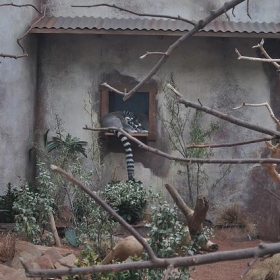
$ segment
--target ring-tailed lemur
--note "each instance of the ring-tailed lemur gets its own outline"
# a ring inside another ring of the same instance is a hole
[[[136,116],[133,112],[129,111],[114,111],[116,112],[111,112],[107,114],[102,118],[101,123],[101,127],[115,127],[124,129],[127,133],[146,133],[148,132],[139,122]],[[127,137],[122,134],[118,131],[113,131],[115,135],[119,138],[123,145],[126,153],[126,160],[127,166],[128,180],[134,180],[134,165],[133,154],[131,144],[128,140]]]

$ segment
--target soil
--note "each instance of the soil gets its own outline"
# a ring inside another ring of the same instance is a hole
[[[243,259],[245,260],[227,261],[210,264],[198,266],[195,269],[195,271],[191,271],[191,275],[193,280],[235,280],[240,279],[246,268],[251,259]],[[258,246],[261,241],[259,239],[255,239],[250,241],[246,235],[241,230],[233,229],[224,229],[215,231],[215,237],[211,239],[211,240],[219,245],[219,251],[235,250],[249,248]]]

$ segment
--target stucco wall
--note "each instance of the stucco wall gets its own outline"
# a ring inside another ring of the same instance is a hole
[[[20,179],[29,179],[33,168],[30,168],[28,160],[28,149],[32,147],[34,123],[34,112],[36,81],[36,61],[37,57],[36,44],[36,38],[29,35],[21,41],[25,49],[28,54],[27,58],[14,59],[6,58],[0,58],[0,118],[1,122],[0,137],[0,152],[1,156],[0,165],[0,194],[4,191],[9,182],[15,185],[20,185]],[[15,55],[19,55],[23,52],[17,44],[17,39],[24,34],[33,18],[39,15],[32,8],[0,7],[0,53]],[[39,1],[17,1],[17,4],[35,4]]]
[[[71,0],[46,0],[49,7],[49,11],[51,15],[60,16],[68,16],[75,17],[73,16],[118,17],[136,17],[138,16],[107,7],[83,8],[71,8],[71,5],[91,5],[103,3],[110,4],[114,4],[127,9],[141,13],[162,14],[176,16],[180,15],[181,16],[193,20],[198,20],[208,15],[211,10],[221,7],[226,1],[220,0],[205,1],[203,0],[198,1],[190,0],[173,0],[172,3],[168,1],[162,0],[155,1],[151,0],[133,1],[111,0],[104,1],[96,0],[79,1]],[[246,1],[235,8],[235,17],[229,12],[232,21],[245,21],[274,22],[279,22],[280,3],[276,0],[270,0],[266,6],[262,0],[250,1],[250,7],[249,12],[252,19],[247,16]],[[224,20],[228,20],[223,14],[219,19]]]
[[[90,124],[88,116],[83,108],[84,100],[88,100],[88,91],[91,95],[94,103],[99,101],[99,85],[105,81],[104,77],[111,73],[118,75],[131,77],[138,81],[144,76],[156,61],[155,57],[139,60],[139,56],[149,50],[160,49],[165,50],[174,39],[168,38],[129,36],[97,36],[75,35],[43,35],[40,44],[40,63],[38,95],[39,101],[38,129],[44,131],[49,127],[54,134],[55,122],[55,113],[59,115],[65,123],[66,132],[89,142],[89,133],[81,128],[86,124]],[[231,110],[243,102],[258,103],[270,100],[270,92],[269,83],[261,64],[245,61],[238,61],[234,51],[234,47],[250,55],[255,55],[250,47],[258,42],[254,39],[214,38],[192,38],[189,42],[182,45],[180,49],[176,51],[155,77],[159,87],[159,92],[157,96],[157,104],[158,112],[163,110],[162,102],[164,95],[162,89],[173,72],[176,85],[186,98],[192,101],[200,100],[204,105],[215,108],[241,118],[247,121],[268,127],[274,128],[274,124],[265,108],[248,108],[237,111]],[[141,151],[136,149],[136,179],[141,181],[159,191],[164,192],[164,184],[169,183],[180,189],[182,194],[186,193],[185,177],[177,175],[177,167],[168,160],[146,152],[141,157]],[[201,191],[217,203],[221,201],[247,201],[248,195],[244,191],[252,166],[248,165],[232,166],[230,174],[217,189],[211,189],[216,173],[221,171],[219,166],[204,165],[210,175],[207,188]],[[253,138],[260,135],[246,129],[218,120],[220,128],[213,136],[213,143],[223,143],[239,141]],[[220,158],[259,157],[265,148],[262,144],[254,144],[245,146],[215,150],[215,157]],[[124,155],[120,149],[119,153],[107,151],[105,157],[106,171],[104,175],[105,180],[109,181],[115,167],[121,163],[121,168],[118,169],[118,179],[125,179],[126,175]],[[164,131],[158,122],[157,127],[157,141],[149,144],[167,152],[172,152]],[[205,127],[212,121],[218,121],[213,117],[208,116],[204,118]],[[96,106],[96,121],[99,116],[99,107]]]

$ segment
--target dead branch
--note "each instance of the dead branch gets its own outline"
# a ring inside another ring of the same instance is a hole
[[[256,159],[252,158],[236,159],[219,159],[211,158],[213,159],[197,158],[184,158],[178,157],[171,155],[159,150],[146,145],[142,142],[125,131],[123,129],[115,127],[103,128],[90,128],[86,126],[82,129],[86,130],[95,131],[103,131],[103,132],[115,130],[120,132],[124,135],[130,140],[137,144],[139,148],[144,149],[150,152],[163,157],[176,161],[190,163],[199,163],[203,164],[207,163],[212,164],[256,164],[256,163],[260,164],[271,163],[280,164],[280,159],[272,158],[264,158]]]
[[[148,52],[147,50],[146,54],[145,54],[141,56],[140,55],[140,59],[144,59],[146,56],[153,55],[164,55],[167,53],[161,52]]]
[[[242,274],[241,273],[241,278],[243,278],[250,270],[257,261],[258,259],[258,257],[256,257],[250,261],[247,265],[246,270],[245,268]]]
[[[278,70],[280,69],[280,65],[276,62],[280,62],[280,59],[272,59],[266,51],[263,46],[264,44],[264,39],[262,39],[260,43],[252,47],[253,48],[259,48],[261,52],[264,56],[266,58],[258,58],[254,57],[242,56],[239,51],[235,48],[235,52],[237,53],[238,57],[238,59],[243,59],[252,61],[267,62],[272,63]]]
[[[191,234],[196,233],[202,230],[203,228],[203,222],[205,221],[207,212],[209,208],[209,204],[207,200],[206,199],[202,197],[198,197],[196,203],[195,209],[193,210],[186,205],[186,204],[183,200],[180,195],[175,188],[167,184],[165,184],[165,186],[175,203],[181,211],[186,218],[189,229]],[[217,251],[219,247],[218,244],[212,242],[209,239],[202,249],[203,250],[208,252],[212,252]]]
[[[276,182],[280,182],[280,175],[277,171],[276,169],[277,165],[275,164],[273,164],[269,163],[271,164],[266,164],[266,166],[268,170],[269,174],[274,181]],[[265,142],[267,147],[270,151],[270,157],[275,158],[279,158],[280,154],[280,143],[279,143],[275,145],[270,144],[272,143],[266,142]]]
[[[269,102],[263,102],[265,103],[253,104],[247,103],[243,103],[239,106],[232,109],[234,110],[239,109],[246,106],[251,107],[258,107],[265,106],[268,110],[272,119],[273,119],[276,124],[280,126],[280,122],[275,116],[269,104],[267,103]]]
[[[264,44],[264,39],[262,39],[260,43],[252,47],[253,48],[259,48],[261,52],[267,59],[271,59],[271,58],[264,48],[263,46]],[[280,65],[278,63],[274,62],[271,63],[278,69],[280,69]]]
[[[25,51],[23,47],[20,42],[30,31],[33,27],[45,17],[46,13],[46,8],[47,6],[45,5],[43,13],[39,12],[41,15],[42,13],[42,16],[32,23],[30,27],[28,29],[21,37],[17,39],[17,43],[22,50],[24,54],[25,52]]]
[[[245,141],[229,143],[219,144],[205,144],[189,145],[185,147],[186,149],[201,148],[215,148],[228,147],[232,147],[236,146],[245,145],[249,144],[262,142],[266,141],[270,141],[277,138],[278,137],[272,136],[271,137],[267,137],[255,139]]]
[[[5,58],[11,58],[16,59],[26,57],[29,55],[25,53],[26,54],[18,55],[14,55],[8,54],[0,53],[0,57]]]
[[[163,18],[166,18],[176,20],[180,20],[188,23],[194,26],[196,25],[196,22],[189,20],[178,15],[177,17],[172,16],[168,15],[163,15],[144,13],[138,13],[121,7],[113,4],[112,5],[110,4],[100,3],[102,4],[88,5],[71,5],[71,7],[82,7],[86,8],[101,7],[108,7],[120,10],[120,11],[124,11],[128,13],[143,17]]]
[[[249,123],[237,118],[232,116],[213,109],[205,106],[203,106],[197,103],[189,101],[183,98],[183,95],[170,84],[167,84],[167,87],[173,91],[178,97],[178,102],[185,105],[186,107],[190,107],[198,110],[203,111],[211,115],[213,115],[221,119],[225,120],[229,122],[237,125],[243,127],[259,132],[274,136],[280,137],[280,132],[278,131],[269,129],[264,127]]]
[[[121,217],[116,213],[114,209],[112,209],[109,205],[93,192],[85,186],[78,180],[68,173],[62,169],[54,165],[51,165],[51,170],[58,173],[63,176],[68,180],[72,182],[86,193],[92,198],[106,211],[128,231],[135,237],[144,248],[148,255],[151,260],[157,259],[152,249],[151,248],[138,232]]]
[[[242,59],[247,60],[253,61],[264,62],[280,62],[280,59],[264,58],[251,57],[240,55],[242,54],[238,51],[239,50],[235,48],[235,52],[237,53],[239,61],[240,60]]]
[[[173,200],[178,207],[181,211],[185,217],[188,223],[189,228],[190,227],[189,222],[192,218],[194,211],[190,208],[186,204],[175,188],[170,186],[169,184],[165,184],[165,186],[167,190],[171,196]]]
[[[98,265],[94,265],[90,267],[82,268],[60,269],[45,269],[39,270],[29,269],[25,264],[24,266],[26,273],[27,277],[50,277],[72,275],[76,274],[81,275],[114,271],[119,271],[141,269],[163,268],[166,269],[171,266],[178,267],[187,267],[200,265],[214,263],[222,261],[227,261],[260,257],[278,253],[280,252],[280,243],[271,244],[261,243],[258,247],[228,251],[216,252],[208,254],[185,257],[166,258],[162,259],[158,258],[152,261],[126,262],[118,264]]]
[[[21,7],[31,7],[36,10],[40,15],[42,13],[36,8],[37,7],[31,4],[22,4],[22,5],[11,3],[3,3],[5,4],[0,4],[0,7],[6,6]]]
[[[180,44],[186,40],[191,37],[208,24],[219,16],[246,0],[232,0],[227,2],[221,7],[211,12],[208,16],[201,20],[196,23],[193,23],[194,27],[189,31],[182,36],[171,45],[168,48],[150,71],[136,86],[131,89],[128,93],[122,92],[124,102],[136,93],[138,89],[151,79],[168,59],[172,52],[178,48]],[[72,7],[89,7],[106,6],[118,9],[125,10],[115,5],[103,4],[98,4],[96,5],[82,6],[72,5]],[[128,12],[137,14],[137,13],[124,9]],[[181,17],[175,19],[181,19]],[[153,14],[149,16],[154,16]]]

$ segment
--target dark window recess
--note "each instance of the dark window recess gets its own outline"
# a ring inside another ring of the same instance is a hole
[[[131,98],[124,102],[122,96],[110,90],[105,87],[101,86],[101,90],[100,103],[101,107],[100,116],[101,118],[105,115],[110,112],[127,110],[135,112],[139,117],[140,123],[149,131],[148,134],[131,134],[140,137],[146,137],[150,141],[156,141],[155,124],[155,101],[156,91],[149,87],[146,88],[134,94]],[[111,135],[110,133],[106,133],[106,135]]]
[[[122,96],[113,92],[109,91],[109,112],[118,111],[124,111],[122,110],[132,111],[136,113],[137,114],[145,114],[148,118],[149,114],[149,93],[147,92],[138,92],[131,98],[124,102]]]

